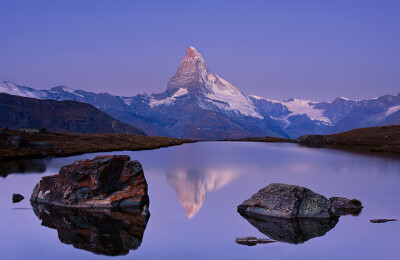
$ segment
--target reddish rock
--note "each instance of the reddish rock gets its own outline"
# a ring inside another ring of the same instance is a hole
[[[141,164],[137,161],[130,161],[130,156],[121,155],[113,156],[97,156],[92,160],[86,160],[76,161],[69,165],[62,167],[58,175],[55,175],[43,177],[35,187],[31,197],[31,203],[68,207],[91,208],[114,208],[137,207],[141,209],[149,203],[147,183],[143,171]]]
[[[94,209],[62,208],[45,205],[35,205],[34,203],[33,208],[36,215],[42,222],[42,226],[48,227],[57,230],[59,239],[62,243],[72,245],[76,248],[92,252],[97,254],[113,256],[128,254],[130,250],[136,250],[141,245],[145,229],[150,215],[148,212],[137,209],[118,210],[116,211],[109,209]]]

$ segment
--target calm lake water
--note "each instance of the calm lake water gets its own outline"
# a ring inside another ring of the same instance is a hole
[[[400,259],[400,221],[373,225],[369,220],[375,218],[400,218],[400,160],[396,159],[368,156],[333,150],[300,147],[295,144],[243,143],[235,142],[203,142],[149,151],[100,153],[98,154],[126,154],[142,163],[149,187],[151,215],[138,248],[119,258],[150,259],[333,259],[341,258],[352,259]],[[92,159],[96,154],[86,154],[65,158],[57,158],[27,161],[14,164],[0,162],[0,169],[15,172],[0,178],[0,245],[1,259],[82,259],[109,258],[59,241],[72,236],[65,227],[58,233],[57,229],[42,225],[42,220],[36,216],[29,202],[29,198],[34,186],[43,176],[57,174],[62,166],[79,159]],[[300,243],[296,244],[281,242],[257,245],[252,247],[236,244],[235,238],[247,236],[268,237],[235,211],[237,206],[261,188],[273,182],[301,185],[327,197],[340,196],[360,199],[365,207],[359,216],[342,216],[333,228],[305,241],[307,230],[284,230],[298,236]],[[18,204],[11,204],[12,193],[20,193],[27,198]],[[93,222],[79,221],[78,225],[84,230],[95,229]],[[61,215],[53,218],[59,222],[73,217]]]

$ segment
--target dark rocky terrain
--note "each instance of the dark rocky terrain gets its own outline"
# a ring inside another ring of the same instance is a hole
[[[145,135],[145,133],[134,126],[124,123],[119,120],[113,118],[104,112],[88,104],[74,101],[67,101],[45,100],[16,96],[0,93],[0,122],[1,126],[15,129],[23,127],[28,128],[45,128],[52,131],[71,133],[115,133],[128,134]]]

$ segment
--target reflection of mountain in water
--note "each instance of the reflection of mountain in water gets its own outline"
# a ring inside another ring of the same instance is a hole
[[[150,214],[146,214],[142,215],[140,210],[136,209],[127,211],[113,211],[105,209],[85,209],[57,208],[40,205],[32,205],[38,218],[42,220],[42,225],[57,230],[59,239],[63,243],[72,245],[77,248],[89,251],[98,254],[115,256],[116,255],[127,255],[131,249],[136,250],[141,244],[143,236]]]
[[[324,235],[333,228],[338,222],[338,218],[324,219],[309,219],[299,218],[293,219],[273,218],[269,217],[258,219],[253,218],[242,215],[247,221],[255,227],[262,233],[266,235],[270,238],[277,241],[295,244],[303,243],[315,237],[319,237]]]
[[[42,173],[46,171],[46,164],[44,160],[20,160],[6,161],[2,161],[0,164],[0,175],[1,177],[5,177],[9,175],[9,174],[18,173]]]
[[[203,204],[207,193],[217,190],[226,185],[239,176],[238,171],[226,170],[211,170],[203,172],[195,170],[181,170],[179,171],[171,172],[167,174],[168,181],[175,190],[188,218],[192,218],[199,211]]]

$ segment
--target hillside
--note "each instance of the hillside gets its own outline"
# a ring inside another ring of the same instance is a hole
[[[5,94],[0,94],[0,126],[17,129],[22,127],[29,128],[45,128],[52,131],[70,133],[115,133],[130,134],[145,135],[144,132],[135,127],[115,119],[91,105],[74,101],[64,101],[46,100],[16,96]]]
[[[147,150],[154,149],[187,143],[194,141],[183,139],[178,139],[166,137],[151,137],[138,135],[124,134],[93,134],[61,133],[52,132],[44,133],[29,133],[17,130],[12,130],[2,128],[0,134],[0,160],[26,158],[39,158],[55,156],[57,157],[74,155],[78,154],[111,151],[132,150]],[[7,139],[14,136],[19,136],[24,138],[24,144],[19,147],[13,146],[7,143]]]
[[[338,148],[355,147],[368,150],[372,152],[383,152],[400,153],[400,125],[394,125],[390,126],[372,127],[354,129],[352,130],[340,133],[328,135],[311,135],[300,137],[297,141],[302,144],[309,145],[326,146],[332,148]]]

